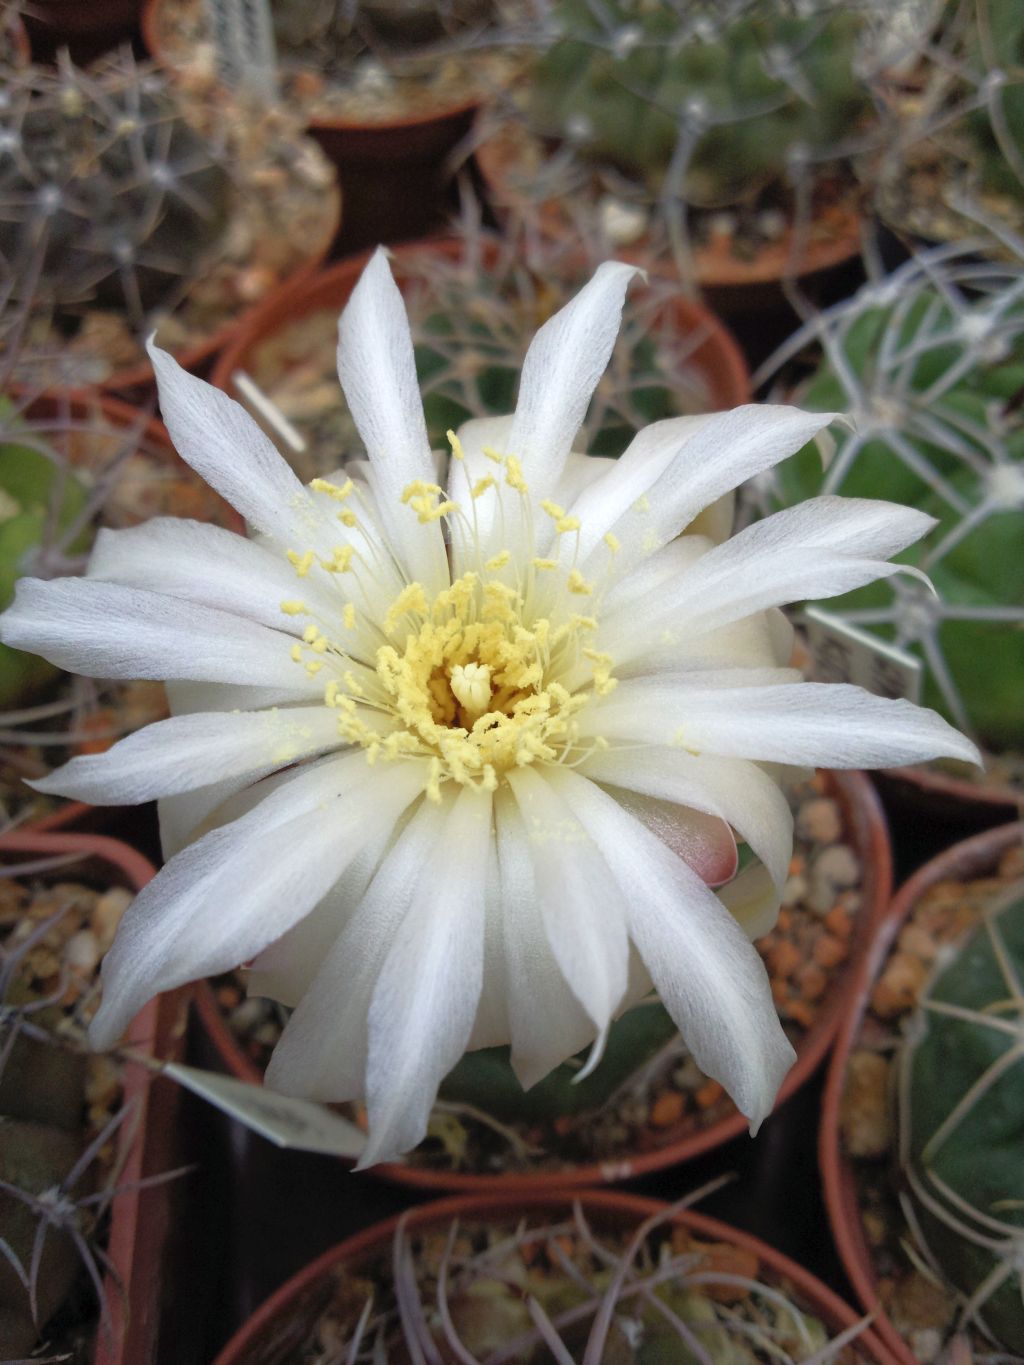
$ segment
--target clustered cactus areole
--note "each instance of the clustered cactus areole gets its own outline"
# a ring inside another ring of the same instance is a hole
[[[770,506],[793,505],[816,493],[884,497],[921,509],[938,519],[934,530],[900,558],[928,574],[935,589],[910,576],[855,591],[830,603],[829,610],[922,656],[925,666],[923,699],[996,751],[1024,749],[1024,628],[1024,427],[1019,416],[1024,384],[1024,266],[988,266],[940,248],[910,261],[886,281],[869,285],[798,333],[789,351],[816,337],[824,347],[824,359],[798,399],[809,410],[847,409],[854,416],[854,430],[836,430],[836,449],[824,466],[820,450],[811,445],[777,470],[766,500]]]
[[[561,0],[554,11],[561,35],[541,58],[531,79],[530,119],[538,132],[569,140],[584,158],[607,162],[642,181],[656,194],[665,189],[699,208],[727,204],[751,197],[769,183],[787,180],[796,162],[831,157],[870,116],[873,104],[858,72],[857,45],[863,26],[857,7],[826,0],[808,5],[741,0],[724,4],[653,4],[646,0],[618,0],[600,7],[583,0]]]
[[[217,248],[225,223],[231,185],[217,148],[187,123],[164,77],[123,53],[85,71],[65,61],[56,72],[32,66],[9,81],[5,105],[0,111],[0,262],[38,304],[69,312],[87,300],[124,312],[135,327],[142,328],[153,311],[174,305],[208,253]]]
[[[1018,884],[992,904],[980,924],[957,945],[951,957],[944,957],[920,1000],[901,1056],[899,1089],[900,1157],[908,1188],[905,1204],[931,1258],[964,1296],[963,1319],[976,1321],[1008,1351],[1024,1354],[1024,1163],[1021,1159],[1024,1085],[1024,885]]]

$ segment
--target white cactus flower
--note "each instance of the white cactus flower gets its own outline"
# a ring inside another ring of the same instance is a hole
[[[790,638],[779,604],[844,592],[897,570],[885,560],[929,529],[930,517],[885,503],[822,496],[728,537],[732,489],[802,447],[831,417],[777,405],[654,423],[616,461],[573,454],[572,444],[611,352],[632,268],[611,262],[538,333],[526,357],[515,415],[468,422],[452,440],[446,493],[427,438],[406,314],[382,251],[367,266],[340,320],[339,377],[369,457],[305,488],[243,409],[153,348],[163,414],[180,454],[249,521],[251,536],[173,518],[100,534],[85,578],[22,582],[0,628],[4,642],[98,677],[165,679],[174,713],[98,755],[76,758],[36,786],[91,802],[160,802],[167,865],[134,902],[106,959],[94,1044],[111,1045],[153,993],[253,960],[252,988],[295,1008],[267,1071],[268,1085],[332,1102],[366,1097],[370,1137],[363,1165],[405,1152],[423,1137],[439,1083],[467,1049],[506,1043],[524,1087],[595,1039],[594,1063],[611,1020],[655,986],[702,1070],[721,1081],[756,1129],[793,1060],[752,937],[770,928],[792,848],[792,820],[775,765],[872,766],[976,755],[973,746],[934,713],[846,686],[805,684],[788,665]],[[736,871],[735,831],[751,844],[775,886],[767,902],[714,894]]]

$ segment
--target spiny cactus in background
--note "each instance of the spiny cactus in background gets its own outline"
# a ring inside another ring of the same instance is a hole
[[[1024,1161],[1020,1158],[1024,1119],[1024,885],[1015,886],[987,911],[983,920],[942,964],[921,998],[901,1056],[899,1093],[900,1159],[907,1185],[904,1204],[931,1259],[964,1296],[963,1320],[977,1322],[1016,1358],[1024,1354]]]
[[[1024,554],[1024,423],[1024,263],[997,267],[943,247],[912,259],[887,279],[864,286],[858,294],[806,324],[771,363],[778,365],[815,340],[825,351],[816,373],[794,397],[806,409],[850,412],[855,430],[836,432],[836,447],[824,465],[820,450],[810,446],[783,464],[767,484],[748,492],[767,509],[823,493],[890,499],[923,509],[938,520],[937,526],[901,558],[929,575],[938,596],[916,578],[902,577],[832,600],[828,609],[921,655],[925,666],[924,698],[993,750],[1024,750]]]
[[[229,182],[216,148],[186,122],[163,76],[123,53],[85,71],[64,61],[56,71],[31,67],[8,81],[0,117],[0,260],[25,296],[68,315],[82,302],[93,299],[127,314],[134,327],[143,328],[151,312],[174,305],[221,236],[229,199]]]
[[[996,191],[1024,198],[1024,7],[1015,0],[961,0],[959,7],[960,17],[970,19],[966,44],[969,67],[977,82],[975,97],[979,106],[971,115],[968,123],[978,152],[983,183]]]
[[[579,1204],[560,1219],[541,1211],[491,1224],[455,1220],[448,1226],[411,1230],[400,1222],[390,1251],[345,1276],[309,1343],[310,1359],[346,1351],[351,1361],[416,1358],[500,1360],[533,1364],[554,1359],[594,1365],[691,1365],[694,1360],[723,1365],[754,1365],[758,1361],[855,1360],[860,1324],[831,1340],[826,1327],[780,1287],[760,1280],[758,1256],[729,1242],[706,1242],[679,1227],[667,1226],[676,1209],[694,1201],[703,1191],[632,1228],[594,1228]]]
[[[785,182],[806,163],[832,158],[853,146],[858,127],[869,117],[873,106],[858,72],[858,43],[864,27],[857,7],[826,0],[804,5],[778,0],[731,0],[725,4],[617,0],[597,6],[586,0],[559,0],[554,12],[561,34],[544,54],[531,77],[529,117],[537,132],[569,141],[583,158],[606,162],[646,184],[652,196],[669,195],[699,207],[726,205],[755,197],[769,182]]]
[[[512,412],[525,352],[537,328],[575,294],[594,268],[580,244],[537,243],[518,238],[514,228],[505,242],[463,224],[459,259],[427,252],[411,260],[402,285],[407,301],[429,434],[435,447],[445,448],[447,431],[468,419]],[[608,371],[598,386],[575,448],[592,454],[618,456],[638,429],[661,418],[708,411],[713,405],[706,381],[689,359],[707,337],[706,330],[689,326],[678,317],[679,284],[653,277],[626,298],[622,326]]]

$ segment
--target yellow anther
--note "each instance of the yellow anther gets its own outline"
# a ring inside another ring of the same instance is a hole
[[[509,549],[503,549],[497,554],[485,562],[485,568],[494,571],[498,570],[506,566],[512,558]]]
[[[280,610],[284,613],[290,616],[295,616],[306,612],[306,608],[305,603],[299,600],[287,600],[280,603]]]
[[[489,460],[496,464],[501,465],[504,461],[504,457],[493,448],[485,445],[482,449],[483,455]]]
[[[439,485],[416,479],[409,483],[403,490],[401,496],[401,501],[403,505],[409,504],[413,498],[420,498],[432,494],[438,494],[442,491]]]
[[[549,499],[543,499],[540,504],[543,511],[554,520],[558,520],[566,515],[565,509],[556,503]]]
[[[324,666],[323,661],[319,660],[315,660],[307,663],[306,668],[307,673],[311,676],[315,676]]]
[[[349,478],[340,486],[322,478],[315,478],[310,485],[314,491],[321,492],[338,501],[343,501],[349,497],[354,487],[353,481]]]
[[[337,700],[339,689],[339,684],[336,679],[332,679],[326,684],[324,696],[325,704],[330,708],[334,707]]]
[[[593,586],[586,581],[580,571],[574,568],[570,572],[568,576],[568,586],[571,593],[582,595],[590,595],[593,591]]]
[[[399,594],[391,605],[385,618],[384,627],[386,632],[391,633],[407,613],[426,615],[427,609],[426,595],[422,586],[417,581],[407,585]]]
[[[605,543],[614,555],[620,550],[620,541],[613,533],[608,531],[603,538]]]
[[[356,611],[353,603],[347,603],[344,608],[343,615],[343,622],[345,627],[350,630],[354,629],[356,625]]]
[[[643,494],[634,502],[634,509],[639,512],[646,513],[650,508],[650,502],[647,494]]]
[[[302,662],[302,653],[301,646],[297,643],[292,646],[290,651],[290,655],[293,661],[298,662]]]
[[[524,495],[530,490],[523,476],[521,464],[517,458],[511,455],[506,458],[506,484]]]
[[[430,523],[459,510],[457,503],[449,500],[442,502],[436,506],[431,506],[425,498],[413,504],[418,514],[418,518],[421,524]]]
[[[357,697],[361,697],[365,696],[365,691],[359,682],[351,671],[347,670],[343,675],[342,679],[346,687],[351,694]]]
[[[312,644],[317,638],[319,634],[319,629],[315,624],[311,624],[304,629],[302,639],[308,644]]]
[[[531,561],[531,565],[538,570],[556,570],[558,567],[558,561],[553,559],[547,558],[534,557]]]
[[[577,516],[562,516],[556,521],[555,526],[556,531],[560,534],[579,530],[581,522]]]
[[[342,524],[351,529],[357,527],[358,521],[356,514],[349,509],[346,509],[337,515]]]
[[[453,430],[449,429],[446,433],[446,436],[451,448],[453,457],[457,460],[461,461],[465,459],[464,449],[459,438]]]
[[[320,560],[323,569],[333,573],[343,573],[349,570],[355,550],[352,545],[334,547],[331,560]]]
[[[495,479],[492,475],[487,475],[477,480],[472,489],[472,496],[474,500],[479,498],[490,488],[495,487]]]
[[[325,654],[329,646],[328,638],[321,634],[312,644],[312,649],[319,654]]]
[[[441,767],[440,759],[435,757],[431,760],[428,781],[425,789],[427,798],[436,804],[440,804],[442,798],[440,789]]]
[[[308,550],[301,556],[296,552],[292,550],[287,550],[287,557],[289,561],[295,569],[298,576],[302,578],[307,576],[315,558],[313,550]]]

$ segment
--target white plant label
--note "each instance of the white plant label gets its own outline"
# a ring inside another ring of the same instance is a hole
[[[909,652],[852,625],[836,615],[816,607],[809,607],[802,614],[811,660],[809,675],[813,681],[850,683],[864,688],[875,695],[888,698],[905,698],[918,703],[921,692],[921,662]]]
[[[365,1148],[366,1136],[357,1126],[321,1104],[278,1094],[263,1087],[204,1070],[169,1062],[162,1072],[190,1091],[278,1146],[357,1159]]]

